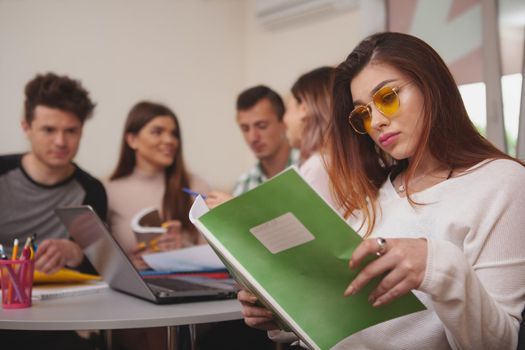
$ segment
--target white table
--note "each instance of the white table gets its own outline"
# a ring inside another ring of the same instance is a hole
[[[72,296],[34,302],[32,307],[25,309],[0,309],[0,329],[23,330],[90,330],[94,329],[103,330],[133,328],[168,327],[168,344],[173,350],[176,346],[174,339],[175,326],[242,319],[240,303],[236,300],[211,301],[179,304],[158,305],[109,289],[95,294]]]

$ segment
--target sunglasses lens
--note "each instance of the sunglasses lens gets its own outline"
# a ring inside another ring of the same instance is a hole
[[[362,133],[366,133],[370,125],[371,118],[369,109],[365,106],[357,106],[351,113],[349,117],[349,121],[351,125],[357,132]]]
[[[399,106],[399,99],[397,94],[395,90],[390,87],[386,86],[377,91],[373,96],[373,101],[375,105],[380,112],[386,116],[391,116],[398,110]]]

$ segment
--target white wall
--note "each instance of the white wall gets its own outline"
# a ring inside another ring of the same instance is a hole
[[[0,154],[26,151],[27,145],[19,126],[22,110],[24,84],[37,73],[51,71],[68,75],[81,80],[97,103],[94,118],[87,122],[80,151],[76,160],[85,169],[99,177],[106,177],[115,165],[125,116],[132,105],[143,98],[165,103],[174,109],[181,122],[186,160],[192,170],[205,178],[217,189],[230,189],[239,174],[248,168],[254,160],[235,124],[235,98],[241,89],[257,83],[265,83],[286,94],[297,75],[321,65],[335,64],[343,60],[360,38],[358,17],[355,11],[271,31],[260,27],[253,14],[253,0],[0,0]]]
[[[125,116],[132,105],[140,99],[150,99],[166,103],[173,108],[181,120],[186,158],[191,170],[203,174],[214,186],[225,187],[249,164],[250,159],[234,123],[234,97],[242,82],[242,73],[238,68],[242,63],[242,18],[245,6],[237,1],[112,0],[43,0],[1,0],[0,5],[0,102],[2,108],[1,153],[24,151],[26,147],[19,125],[23,100],[23,85],[38,72],[54,71],[80,79],[91,93],[97,104],[94,118],[87,122],[77,162],[87,170],[100,177],[107,176],[115,165]]]
[[[249,1],[246,7],[245,46],[245,74],[244,87],[265,82],[282,94],[287,94],[298,76],[312,69],[325,65],[335,65],[343,61],[355,46],[363,37],[360,27],[360,18],[358,10],[347,11],[339,14],[329,15],[291,23],[287,26],[276,28],[266,28],[255,18],[254,1]]]

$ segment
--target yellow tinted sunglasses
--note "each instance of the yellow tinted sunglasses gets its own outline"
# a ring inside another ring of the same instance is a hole
[[[400,104],[398,93],[399,88],[387,86],[385,86],[376,91],[372,96],[372,101],[365,105],[358,105],[353,109],[348,118],[350,124],[356,133],[365,134],[370,130],[372,117],[371,104],[373,103],[380,113],[389,118],[398,111]]]

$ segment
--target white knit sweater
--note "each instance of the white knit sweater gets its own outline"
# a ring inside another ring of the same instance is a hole
[[[378,201],[381,211],[372,235],[386,238],[403,237],[426,237],[428,244],[428,255],[425,276],[421,286],[414,293],[426,306],[428,310],[397,318],[366,329],[347,338],[337,345],[335,349],[516,349],[521,313],[525,305],[525,168],[515,162],[504,160],[496,160],[473,167],[468,173],[447,180],[412,196],[416,202],[426,204],[412,207],[405,198],[399,197],[389,180],[381,188]],[[352,217],[348,222],[355,228],[359,228],[360,218]],[[270,333],[271,338],[284,340],[285,334]]]

